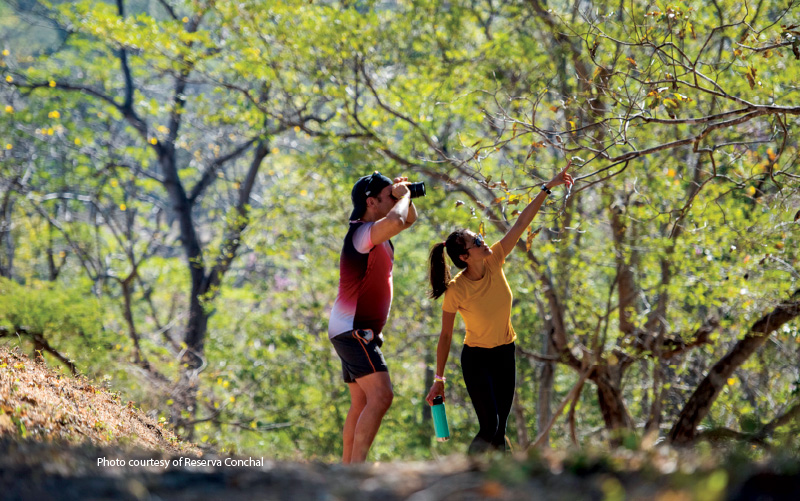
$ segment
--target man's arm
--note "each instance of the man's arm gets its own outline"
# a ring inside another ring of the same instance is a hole
[[[410,201],[408,211],[406,216],[404,228],[402,229],[407,229],[413,225],[417,218],[416,208],[412,201]],[[393,180],[395,184],[401,183],[408,184],[408,177],[398,177]]]
[[[371,229],[370,237],[373,244],[376,246],[388,240],[410,226],[408,222],[409,208],[413,207],[410,200],[410,192],[405,184],[395,184],[392,189],[392,195],[398,200],[393,207],[385,217],[375,222]],[[411,224],[416,218],[416,213],[414,210]]]
[[[417,215],[416,208],[412,201],[409,201],[409,206],[405,222],[404,229],[411,227],[417,219]]]

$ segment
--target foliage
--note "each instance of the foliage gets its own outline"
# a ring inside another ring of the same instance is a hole
[[[373,449],[373,458],[422,457],[459,450],[478,426],[459,374],[459,340],[448,363],[448,412],[457,440],[433,449],[423,400],[439,327],[439,304],[425,297],[427,249],[457,227],[470,227],[494,241],[567,158],[574,158],[575,189],[550,199],[505,267],[515,298],[512,315],[520,350],[517,401],[508,436],[521,448],[541,433],[548,416],[566,398],[587,366],[595,370],[548,435],[560,447],[571,439],[570,415],[583,446],[599,440],[598,430],[626,427],[631,447],[668,432],[707,372],[748,334],[754,324],[798,290],[798,212],[797,125],[796,2],[649,5],[594,3],[590,9],[564,2],[280,2],[253,1],[125,3],[127,13],[108,2],[63,2],[34,12],[23,2],[2,3],[2,104],[0,270],[8,303],[0,303],[5,323],[36,326],[85,373],[101,374],[163,417],[173,419],[188,348],[201,355],[195,404],[181,409],[198,442],[230,450],[269,450],[274,457],[334,459],[340,452],[340,431],[349,401],[337,358],[326,338],[327,316],[336,292],[338,255],[349,209],[349,190],[357,177],[374,169],[427,181],[429,196],[417,200],[421,220],[396,239],[395,294],[384,345],[397,395]],[[796,321],[784,324],[724,382],[699,430],[735,429],[743,440],[763,440],[767,425],[797,405],[796,347],[800,336]],[[187,336],[195,302],[207,316],[208,329],[199,348]],[[11,28],[8,19],[42,21],[35,37]],[[798,425],[789,419],[768,435],[790,437]],[[179,184],[189,203],[186,209],[175,194]],[[608,388],[620,393],[619,402],[607,401]],[[608,405],[619,411],[618,421],[608,420]]]

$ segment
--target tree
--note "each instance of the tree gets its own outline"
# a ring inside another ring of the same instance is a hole
[[[584,442],[598,428],[621,440],[637,431],[652,438],[673,428],[672,439],[711,436],[702,429],[732,430],[760,439],[794,425],[798,373],[791,354],[798,333],[791,319],[797,282],[797,185],[794,38],[792,7],[765,0],[754,6],[614,5],[531,1],[417,2],[337,4],[159,4],[154,12],[130,10],[139,4],[68,4],[45,13],[63,30],[32,60],[14,51],[5,57],[3,97],[14,110],[1,118],[14,137],[3,166],[4,208],[4,270],[21,282],[31,274],[64,283],[86,274],[96,293],[116,301],[111,330],[123,334],[134,364],[157,378],[178,424],[195,425],[206,440],[245,446],[268,443],[283,454],[336,454],[338,403],[345,399],[324,333],[327,310],[335,295],[335,261],[352,181],[365,172],[406,173],[429,184],[417,229],[399,240],[394,307],[387,347],[394,355],[398,397],[386,425],[410,439],[404,444],[378,436],[378,457],[431,453],[419,396],[439,306],[423,298],[426,250],[456,226],[468,226],[491,237],[504,233],[519,208],[569,158],[578,181],[571,193],[551,199],[508,263],[522,360],[513,428],[522,442]],[[448,388],[456,432],[472,427],[468,396],[456,383]],[[9,220],[44,229],[30,240]],[[567,412],[566,433],[557,434],[561,412]]]
[[[207,324],[214,298],[239,249],[242,233],[248,227],[251,198],[261,168],[280,134],[294,134],[311,122],[324,122],[324,108],[328,98],[318,94],[311,96],[306,88],[321,83],[315,71],[322,59],[312,53],[293,62],[284,58],[288,36],[302,12],[291,5],[282,7],[283,12],[262,13],[257,3],[226,6],[209,3],[178,7],[162,1],[163,13],[127,15],[125,1],[118,0],[115,5],[84,3],[61,5],[43,14],[66,33],[64,45],[51,53],[9,64],[4,73],[7,83],[23,93],[52,100],[60,95],[74,100],[73,105],[105,116],[117,133],[113,144],[100,145],[102,135],[89,120],[73,124],[93,131],[91,148],[109,147],[108,167],[127,169],[136,176],[135,189],[140,203],[152,206],[153,200],[167,210],[168,227],[176,226],[189,277],[188,316],[182,337],[181,376],[175,391],[176,421],[191,435],[191,419],[179,419],[180,412],[194,411],[197,371],[203,367]],[[230,179],[235,195],[228,200],[215,199],[220,214],[224,215],[219,234],[210,239],[199,234],[202,216],[197,212],[215,186]],[[126,276],[120,280],[131,337],[138,346],[129,303],[130,293],[147,252],[129,245],[125,251],[131,266]],[[265,47],[263,52],[252,44],[251,29]],[[137,347],[135,360],[152,371]],[[297,74],[308,63],[311,72],[302,78]],[[127,235],[134,235],[141,228],[128,226]],[[213,129],[211,145],[206,144],[208,128]]]

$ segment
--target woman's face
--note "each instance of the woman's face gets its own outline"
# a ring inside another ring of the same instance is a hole
[[[492,251],[482,237],[483,236],[468,230],[464,233],[465,245],[467,253],[462,258],[468,265],[481,261],[492,255]]]

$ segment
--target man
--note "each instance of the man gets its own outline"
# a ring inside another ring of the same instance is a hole
[[[371,175],[360,178],[353,187],[351,197],[354,206],[340,258],[340,278],[337,298],[332,308],[329,325],[329,336],[342,362],[343,377],[349,388],[351,404],[343,430],[343,464],[364,462],[384,416],[393,401],[393,389],[381,348],[383,340],[381,332],[387,320],[393,294],[392,277],[394,251],[390,239],[412,225],[418,216],[411,200],[406,177],[398,177],[393,181],[376,171]]]

